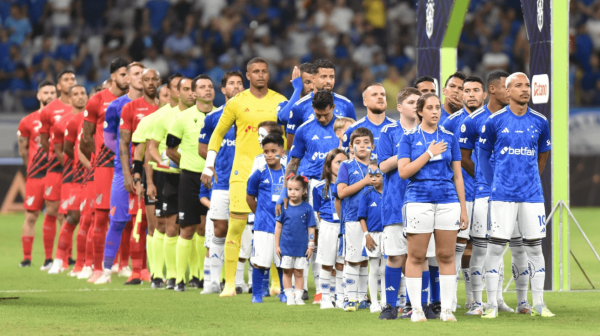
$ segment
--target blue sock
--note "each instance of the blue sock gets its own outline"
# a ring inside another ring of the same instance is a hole
[[[283,282],[283,278],[282,280],[283,274],[283,269],[281,267],[277,267],[278,276],[280,281],[280,293],[284,293]]]
[[[431,286],[431,302],[434,303],[441,302],[440,286],[439,281],[439,267],[437,266],[429,266],[429,270]]]
[[[386,291],[385,289],[386,297],[386,302],[394,307],[396,307],[398,292],[400,285],[401,276],[402,272],[402,268],[394,268],[386,265],[385,273],[385,277]]]
[[[257,268],[253,268],[252,275],[253,284],[252,285],[252,291],[253,289],[252,295],[255,296],[261,297],[262,295],[262,288],[263,272],[261,269]]]
[[[422,274],[422,294],[421,298],[422,306],[424,307],[428,305],[429,287],[430,289],[429,283],[430,285],[430,278],[429,271],[424,271]]]
[[[110,226],[107,233],[105,242],[104,259],[104,269],[110,269],[113,265],[116,254],[120,246],[122,234],[127,222],[113,221],[111,218],[110,222]]]
[[[264,270],[261,270],[263,274],[262,283],[262,294],[265,295],[265,294],[270,295],[269,290],[270,274],[270,270],[268,269]]]

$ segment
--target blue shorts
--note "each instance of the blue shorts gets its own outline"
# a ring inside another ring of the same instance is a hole
[[[124,178],[122,174],[116,173],[113,176],[111,189],[109,218],[114,221],[122,222],[126,222],[131,219],[131,215],[129,213],[129,193],[125,190],[124,185]]]

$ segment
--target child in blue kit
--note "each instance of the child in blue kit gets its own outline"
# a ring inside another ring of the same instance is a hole
[[[284,206],[280,215],[276,218],[275,239],[275,244],[277,256],[281,259],[281,268],[283,268],[283,280],[284,292],[287,298],[287,305],[304,305],[302,298],[304,290],[304,270],[307,265],[307,260],[311,258],[315,244],[315,230],[316,224],[312,207],[307,203],[308,179],[300,175],[290,175],[287,186],[289,202],[287,209]],[[295,291],[292,287],[292,274],[295,279]]]

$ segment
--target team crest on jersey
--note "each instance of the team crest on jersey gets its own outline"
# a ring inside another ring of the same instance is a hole
[[[431,37],[433,33],[434,23],[433,24],[434,18],[434,10],[435,12],[434,5],[434,0],[429,0],[427,1],[426,10],[426,33],[429,39]]]
[[[293,115],[293,111],[290,111],[289,118],[290,119],[292,119]]]
[[[48,196],[51,194],[53,186],[48,186],[50,187],[47,187],[45,191],[45,195]]]
[[[134,200],[132,200],[134,199],[130,200],[129,204],[129,208],[130,210],[133,209],[134,205]]]
[[[30,206],[32,205],[35,199],[35,196],[29,196],[31,197],[27,197],[26,202],[27,205]]]
[[[100,195],[97,195],[96,204],[100,204],[102,200],[102,194],[98,194]]]
[[[466,127],[463,123],[463,125],[461,125],[461,132],[465,132],[466,131]]]
[[[348,141],[347,140],[347,134],[344,134],[343,139],[344,142]]]
[[[537,0],[537,25],[540,33],[543,27],[543,14],[544,0]]]

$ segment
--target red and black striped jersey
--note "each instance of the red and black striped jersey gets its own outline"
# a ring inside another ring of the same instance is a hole
[[[66,140],[75,145],[74,146],[73,153],[74,153],[73,164],[73,183],[82,183],[87,173],[85,167],[81,163],[79,159],[79,146],[82,135],[83,121],[83,113],[78,113],[80,114],[75,115],[67,122],[64,139],[66,147]]]
[[[38,110],[29,114],[20,121],[17,133],[17,136],[28,138],[28,151],[27,174],[27,178],[35,178],[37,179],[45,177],[48,163],[47,158],[48,158],[47,154],[40,145],[40,130],[42,126],[40,119],[40,110]]]
[[[96,125],[95,133],[94,135],[96,159],[93,166],[102,167],[114,167],[114,153],[104,145],[104,126],[106,109],[110,103],[118,97],[112,94],[109,89],[105,89],[91,97],[87,103],[85,112],[84,113],[84,120]]]
[[[51,130],[55,123],[59,121],[64,115],[71,114],[72,110],[72,106],[64,103],[59,99],[55,99],[41,110],[40,120],[42,124],[42,126],[39,133],[48,134],[50,138],[52,135]],[[62,172],[62,167],[54,152],[54,146],[51,140],[50,140],[48,156],[48,172]]]

